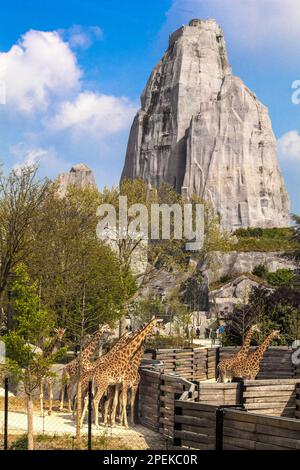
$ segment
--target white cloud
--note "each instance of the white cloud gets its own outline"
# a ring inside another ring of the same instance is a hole
[[[297,130],[293,130],[286,133],[278,140],[277,144],[278,154],[279,158],[283,161],[288,160],[296,160],[300,161],[300,135]]]
[[[49,106],[54,96],[63,96],[78,89],[82,72],[77,64],[76,57],[70,48],[68,44],[63,41],[57,32],[47,32],[31,30],[22,36],[21,40],[6,53],[0,53],[0,69],[2,72],[0,79],[6,83],[6,92],[7,106],[27,114],[33,113],[35,111],[45,111]]]
[[[80,25],[73,25],[72,27],[66,30],[59,31],[62,37],[66,39],[70,46],[74,48],[81,48],[86,49],[90,47],[94,41],[101,40],[103,36],[103,33],[100,27],[96,26],[92,26],[84,27]]]
[[[299,25],[300,21],[300,15],[299,0],[181,0],[173,0],[173,4],[167,14],[167,19],[168,27],[181,26],[181,23],[193,18],[206,18],[210,17],[214,18],[218,21],[225,31],[226,37],[236,41],[234,45],[242,43],[243,47],[247,46],[255,51],[256,45],[261,45],[265,48],[273,48],[274,52],[278,54],[282,52],[282,48],[290,48],[290,50],[295,51],[299,49],[300,31]],[[280,49],[276,48],[280,45]]]
[[[31,146],[28,142],[22,141],[10,146],[9,151],[12,158],[15,162],[12,167],[15,171],[25,167],[31,167],[37,165],[41,176],[56,177],[58,173],[69,169],[70,164],[58,156],[56,151],[53,147],[47,148]]]
[[[74,101],[66,101],[60,104],[58,112],[49,122],[49,128],[53,131],[59,131],[71,129],[77,133],[83,133],[95,136],[100,139],[104,137],[121,131],[129,126],[137,109],[137,105],[127,98],[100,94],[86,91],[79,94]]]

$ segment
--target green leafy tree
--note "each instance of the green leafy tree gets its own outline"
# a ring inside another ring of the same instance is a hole
[[[257,323],[261,330],[259,334],[255,333],[254,340],[258,345],[268,333],[273,330],[280,330],[281,334],[280,344],[285,345],[291,345],[293,341],[300,338],[300,293],[294,289],[284,286],[272,291],[263,287],[257,287],[252,290],[248,303],[236,307],[233,312],[226,320],[226,336],[228,344],[241,344],[242,338],[245,330],[253,323]]]
[[[54,325],[54,316],[48,309],[41,305],[38,286],[37,282],[32,282],[24,264],[19,264],[15,270],[15,280],[12,286],[12,302],[15,313],[14,320],[14,329],[4,336],[6,347],[8,362],[8,372],[18,381],[22,381],[27,399],[27,420],[28,442],[28,449],[33,449],[34,445],[33,440],[33,401],[34,395],[39,387],[42,378],[50,374],[50,367],[56,361],[65,353],[64,349],[59,350],[54,354],[44,357],[42,353],[43,347],[47,347],[47,341],[44,339],[49,337]]]
[[[36,225],[39,213],[48,195],[49,187],[49,182],[45,181],[38,181],[36,177],[37,167],[26,167],[17,171],[13,171],[6,176],[1,170],[0,175],[0,304],[1,302],[0,327],[4,323],[5,319],[3,314],[4,310],[4,300],[7,286],[14,270],[19,263],[27,260],[29,253],[33,250],[35,237],[34,228]]]

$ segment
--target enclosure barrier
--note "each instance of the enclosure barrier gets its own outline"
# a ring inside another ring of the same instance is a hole
[[[294,419],[282,418],[278,418],[258,415],[235,409],[218,407],[180,400],[176,400],[175,405],[174,430],[174,443],[178,446],[202,450],[300,450],[300,421]]]
[[[166,373],[174,372],[182,377],[191,380],[196,380],[201,381],[213,379],[217,378],[217,366],[220,361],[235,354],[240,349],[237,347],[221,347],[219,348],[197,348],[175,349],[151,349],[146,352],[145,358],[154,360],[161,361],[163,365],[163,372]],[[257,379],[289,379],[300,378],[300,366],[294,365],[292,361],[292,348],[281,346],[276,347],[270,347],[265,353],[261,363],[261,368]],[[255,350],[254,346],[250,352]]]
[[[226,407],[241,408],[249,414],[263,415],[265,419],[269,416],[294,419],[300,416],[299,408],[300,402],[299,394],[300,390],[299,379],[290,379],[243,381],[235,383],[209,383],[195,381],[191,382],[174,374],[166,374],[159,371],[146,369],[141,369],[141,380],[139,398],[140,421],[143,425],[161,433],[166,438],[172,441],[184,436],[176,431],[194,432],[192,428],[195,424],[199,427],[197,434],[197,443],[201,442],[205,449],[212,447],[215,434],[212,415],[216,409]],[[183,441],[192,442],[196,437],[185,433]],[[179,399],[183,404],[181,410],[177,411]],[[183,428],[177,426],[183,424]],[[204,429],[199,425],[203,425]]]

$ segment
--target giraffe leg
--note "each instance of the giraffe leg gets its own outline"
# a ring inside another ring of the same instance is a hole
[[[112,395],[112,391],[109,387],[107,397],[104,403],[103,416],[103,422],[105,426],[108,425],[109,420],[108,417],[110,413],[110,408],[112,404],[113,399]],[[111,414],[110,416],[110,421],[111,419]]]
[[[99,403],[101,399],[107,388],[107,383],[104,384],[99,386],[96,394],[94,398],[94,402],[95,418],[95,425],[98,429],[99,425]]]
[[[108,384],[106,384],[101,387],[98,387],[98,389],[96,395],[95,395],[93,400],[94,414],[95,424],[97,428],[99,424],[99,403],[106,389],[107,385]],[[88,397],[86,393],[84,401],[84,406],[81,417],[80,426],[82,427],[87,411],[88,407]]]
[[[48,380],[49,399],[49,406],[48,415],[50,415],[52,414],[53,402],[53,385],[52,380],[50,377]]]
[[[115,426],[116,412],[117,407],[118,403],[119,391],[120,385],[118,384],[115,385],[115,390],[113,402],[111,412],[111,425],[114,426]]]
[[[126,428],[128,427],[127,414],[127,404],[128,388],[128,384],[127,382],[123,382],[122,386],[121,401],[122,416],[122,420],[121,424],[125,426]]]
[[[62,384],[61,392],[61,396],[60,409],[59,407],[60,411],[63,411],[64,407],[64,400],[65,390],[65,386],[66,385]]]
[[[87,393],[84,399],[84,404],[81,417],[80,423],[80,427],[82,427],[84,422],[85,417],[87,412],[88,406],[88,396]]]
[[[60,410],[61,412],[64,408],[64,404],[65,392],[66,387],[68,384],[68,380],[66,376],[66,373],[63,371],[61,383],[61,395]]]
[[[72,383],[68,382],[67,387],[68,404],[68,410],[71,414],[73,411],[71,395],[71,384]]]
[[[136,385],[131,388],[130,405],[130,414],[131,424],[134,425],[134,413],[135,401],[138,389],[138,385]]]

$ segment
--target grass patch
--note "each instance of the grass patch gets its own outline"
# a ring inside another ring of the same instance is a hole
[[[77,445],[75,438],[71,435],[66,434],[62,435],[53,435],[41,434],[34,437],[34,446],[35,450],[87,450],[87,437],[82,437],[80,446]],[[92,440],[92,446],[93,450],[133,450],[133,448],[129,447],[122,438],[103,436],[94,436]],[[9,436],[9,450],[27,450],[27,435],[23,434],[18,436],[12,435]]]
[[[234,245],[234,251],[247,252],[253,251],[264,252],[262,251],[270,252],[274,251],[279,252],[287,252],[294,251],[299,245],[294,241],[292,239],[294,232],[293,228],[271,228],[267,229],[257,228],[250,228],[246,229],[238,229],[234,235],[238,238],[238,243]]]
[[[148,341],[147,342],[147,349],[166,349],[171,348],[169,349],[175,348],[173,349],[188,347],[192,347],[192,345],[191,341],[181,336],[156,336],[156,337]]]
[[[210,291],[213,291],[218,289],[230,282],[232,282],[242,276],[244,276],[260,285],[268,288],[272,288],[273,286],[269,284],[267,280],[259,277],[251,273],[237,273],[235,274],[222,277],[220,280],[210,284]]]

